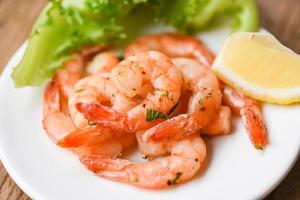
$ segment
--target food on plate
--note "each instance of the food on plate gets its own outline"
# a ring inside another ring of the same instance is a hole
[[[154,189],[168,188],[192,179],[198,171],[205,160],[206,154],[206,147],[201,135],[211,135],[215,136],[231,133],[231,110],[241,115],[251,140],[257,149],[262,150],[267,144],[268,138],[258,102],[236,91],[218,80],[210,68],[213,61],[214,56],[204,44],[191,36],[161,33],[143,36],[129,44],[125,51],[125,58],[119,61],[116,53],[118,49],[107,46],[102,46],[85,48],[72,56],[71,60],[65,63],[65,67],[57,72],[45,91],[43,124],[46,132],[53,141],[61,147],[69,149],[79,156],[81,161],[87,168],[103,178],[126,183],[139,187]],[[121,158],[122,152],[137,142],[138,148],[149,160],[145,163],[135,163]]]
[[[261,101],[280,103],[292,103],[300,100],[299,89],[300,81],[299,56],[284,47],[268,34],[241,32],[232,34],[225,43],[217,58],[204,43],[189,33],[194,33],[208,28],[229,17],[234,30],[255,31],[258,27],[257,12],[253,0],[195,0],[191,1],[175,0],[124,0],[106,1],[84,0],[57,0],[50,2],[41,15],[35,26],[23,59],[13,71],[12,77],[17,87],[41,85],[45,80],[51,79],[44,92],[43,126],[46,133],[55,144],[71,151],[80,158],[83,165],[100,177],[149,189],[162,189],[169,188],[192,179],[204,163],[207,152],[204,137],[224,135],[232,132],[231,126],[233,114],[240,116],[246,131],[254,147],[258,150],[264,150],[269,142],[267,129],[263,118]],[[178,32],[160,33],[145,35],[140,31],[148,25],[153,25],[157,22],[172,26]],[[122,158],[122,153],[129,148],[134,148],[137,142],[139,152],[145,155],[146,162],[132,162]]]
[[[234,88],[244,93],[253,98],[266,102],[282,104],[288,104],[300,101],[300,72],[299,68],[300,64],[300,55],[293,52],[278,42],[275,37],[267,33],[257,33],[240,32],[231,35],[227,40],[213,65],[213,70],[218,76],[222,80]]]

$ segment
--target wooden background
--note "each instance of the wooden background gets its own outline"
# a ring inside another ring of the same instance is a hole
[[[47,0],[0,0],[0,72],[4,67],[10,57],[23,41],[28,37],[32,24],[39,12],[45,4]],[[269,30],[272,33],[284,44],[300,54],[300,0],[257,0],[261,15],[262,26]],[[285,180],[265,199],[269,200],[293,200],[300,199],[300,159],[296,164]],[[25,193],[23,193],[9,176],[0,162],[0,200],[10,200],[29,199]]]

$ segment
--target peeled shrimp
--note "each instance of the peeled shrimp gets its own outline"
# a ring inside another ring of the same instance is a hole
[[[268,143],[268,135],[267,130],[264,123],[261,111],[258,107],[258,102],[239,93],[228,87],[225,87],[223,91],[224,95],[223,99],[224,103],[231,107],[234,112],[240,114],[245,127],[251,141],[255,148],[262,150]]]
[[[115,181],[126,183],[139,187],[153,189],[157,189],[168,188],[191,179],[199,170],[206,157],[206,146],[203,140],[198,136],[194,136],[190,138],[183,139],[172,144],[169,153],[172,155],[160,158],[144,163],[133,163],[126,160],[102,156],[85,156],[81,157],[81,162],[90,170],[96,173],[98,176]]]
[[[168,34],[163,34],[147,35],[138,39],[129,45],[125,51],[125,57],[130,57],[128,56],[134,55],[141,52],[152,50],[161,52],[167,55],[172,58],[183,57],[196,59],[201,63],[206,66],[211,66],[214,59],[214,56],[209,49],[206,48],[203,43],[198,40],[192,36],[180,35],[172,34]]]
[[[160,118],[165,117],[178,101],[182,84],[182,77],[181,73],[174,65],[168,57],[161,53],[153,51],[149,51],[128,58],[117,65],[112,71],[112,80],[120,93],[122,93],[138,102],[136,106],[126,112],[121,112],[100,104],[90,103],[81,103],[77,104],[77,109],[84,114],[86,118],[100,125],[116,130],[126,130],[133,132],[144,130],[152,126],[156,123],[160,121]],[[147,95],[144,95],[146,90],[151,92]]]
[[[205,128],[213,118],[219,109],[221,105],[221,101],[222,95],[218,87],[218,81],[212,72],[195,60],[186,58],[178,58],[172,60],[175,64],[182,72],[184,80],[183,86],[183,90],[191,93],[186,114],[181,114],[177,116],[167,120],[157,125],[146,131],[143,137],[144,141],[156,141],[180,139],[188,135],[198,131]]]

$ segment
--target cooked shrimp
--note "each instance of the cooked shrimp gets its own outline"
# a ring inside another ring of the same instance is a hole
[[[257,149],[262,150],[268,143],[268,135],[266,127],[263,120],[262,114],[258,106],[258,102],[239,93],[228,87],[225,87],[223,91],[224,95],[223,99],[224,103],[231,107],[235,112],[240,114],[242,118],[242,120],[247,132],[252,143]]]
[[[116,54],[113,52],[107,51],[109,52],[102,52],[96,55],[87,67],[87,74],[89,75],[96,74],[102,72],[110,72],[119,62],[119,60]]]
[[[142,37],[138,39],[128,46],[125,52],[125,57],[130,57],[128,56],[134,55],[138,53],[151,50],[158,51],[164,53],[170,57],[174,58],[181,57],[193,58],[198,60],[201,63],[206,66],[211,66],[214,59],[214,56],[209,49],[206,48],[204,44],[192,36],[180,35],[172,34],[168,34],[164,34],[148,35]]]
[[[181,73],[174,65],[168,57],[161,53],[152,51],[135,55],[119,63],[112,71],[112,80],[120,92],[133,99],[135,99],[138,104],[127,112],[121,112],[100,104],[90,103],[81,103],[77,104],[77,109],[84,114],[86,118],[96,123],[110,128],[116,130],[125,130],[126,126],[128,131],[133,132],[144,130],[152,126],[162,118],[166,118],[168,113],[176,104],[180,96],[180,91],[182,84],[182,77]],[[145,95],[145,90],[153,90],[154,91],[146,95],[145,99],[141,98]],[[150,83],[153,87],[148,87]]]
[[[199,170],[206,157],[206,146],[203,140],[198,136],[194,136],[190,138],[175,142],[171,145],[170,156],[155,159],[155,160],[144,163],[133,163],[126,160],[101,156],[85,156],[81,157],[81,162],[90,170],[94,172],[99,176],[108,179],[133,185],[139,187],[153,189],[159,189],[171,187],[191,179]]]
[[[178,68],[182,71],[184,80],[183,86],[183,90],[185,90],[192,93],[191,98],[190,96],[187,112],[186,114],[181,114],[163,122],[146,131],[143,138],[146,142],[150,140],[155,141],[170,140],[179,139],[185,136],[198,131],[206,127],[213,118],[219,109],[221,105],[221,100],[222,96],[220,91],[218,88],[218,82],[216,78],[212,73],[212,72],[195,60],[186,58],[178,58],[172,60]]]

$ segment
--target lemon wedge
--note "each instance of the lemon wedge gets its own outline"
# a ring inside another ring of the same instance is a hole
[[[300,101],[300,56],[281,44],[278,40],[270,34],[266,33],[259,33],[239,32],[231,35],[226,41],[212,66],[212,69],[218,77],[229,85],[238,90],[255,99],[272,103],[285,104],[289,104]]]

